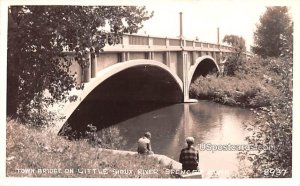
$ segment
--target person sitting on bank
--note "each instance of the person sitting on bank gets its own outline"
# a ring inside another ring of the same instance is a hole
[[[153,152],[151,148],[151,144],[150,140],[151,138],[151,134],[150,132],[146,132],[145,135],[138,140],[138,147],[137,152],[140,154],[148,155],[153,154]]]
[[[187,137],[186,139],[187,147],[181,150],[179,161],[182,165],[182,170],[189,171],[198,170],[199,156],[199,154],[198,149],[197,151],[193,145],[194,143],[194,138],[192,137]]]

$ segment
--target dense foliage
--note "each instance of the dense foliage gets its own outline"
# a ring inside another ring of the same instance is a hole
[[[230,76],[233,76],[238,69],[242,61],[242,54],[246,51],[245,40],[244,38],[239,36],[233,35],[225,35],[225,38],[224,36],[223,41],[234,48],[234,53],[231,53],[228,57],[227,55],[226,66],[226,71],[225,73]]]
[[[228,44],[233,47],[234,47],[235,51],[238,53],[240,53],[246,51],[245,40],[244,38],[239,36],[233,35],[225,35],[223,39],[223,43],[224,42]]]
[[[239,157],[244,161],[251,161],[250,167],[244,167],[247,173],[244,177],[291,177],[292,173],[292,108],[293,104],[292,99],[293,90],[292,83],[292,60],[291,55],[284,55],[279,58],[267,58],[255,57],[247,62],[243,62],[235,76],[215,77],[216,76],[199,77],[191,86],[191,96],[200,99],[209,99],[224,104],[255,108],[254,112],[256,115],[253,122],[246,123],[248,134],[247,140],[250,145],[263,145],[270,148],[256,151],[241,152]]]
[[[251,146],[263,146],[269,148],[263,148],[257,151],[252,151],[240,152],[239,156],[245,165],[237,177],[292,177],[292,134],[293,80],[293,29],[290,28],[289,34],[276,38],[276,42],[280,43],[280,47],[275,49],[273,54],[261,53],[262,56],[255,56],[249,60],[243,59],[237,68],[236,75],[219,78],[211,76],[205,78],[203,77],[198,78],[191,86],[191,94],[197,98],[211,99],[215,101],[230,105],[239,105],[249,107],[254,107],[255,118],[253,122],[246,123],[249,133],[246,139]],[[265,14],[266,15],[273,11],[285,10],[285,7],[270,7]],[[274,35],[270,34],[265,34],[265,40],[273,40]],[[282,16],[278,22],[283,22],[287,20],[286,16]],[[265,56],[278,56],[276,57],[267,57]],[[278,49],[279,53],[275,55]],[[284,14],[289,15],[286,11]],[[273,49],[269,48],[266,51]]]
[[[258,144],[270,146],[271,150],[262,150],[255,153],[251,152],[244,154],[252,163],[253,167],[250,176],[253,177],[292,177],[292,99],[292,66],[291,61],[287,61],[284,57],[279,59],[272,59],[272,64],[274,72],[279,77],[273,78],[272,85],[278,89],[280,93],[274,97],[270,97],[271,101],[271,105],[268,107],[260,107],[261,110],[256,112],[257,116],[255,122],[249,123],[248,129],[250,132],[247,139],[250,144]],[[276,176],[269,171],[274,169],[276,172]]]
[[[83,67],[89,65],[85,54],[89,51],[97,52],[101,52],[106,43],[112,45],[120,42],[123,33],[135,33],[143,26],[143,22],[149,19],[152,15],[147,12],[145,7],[125,6],[9,6],[8,35],[7,96],[7,115],[18,118],[22,121],[36,120],[30,113],[33,109],[36,110],[35,114],[41,112],[44,103],[48,104],[66,99],[70,90],[75,87],[75,82],[74,77],[69,74],[69,67],[72,63],[65,58],[64,48],[69,48],[70,51],[76,50],[78,63]],[[44,93],[45,89],[49,92],[49,96],[45,98]]]
[[[250,123],[249,128],[250,133],[248,139],[249,144],[263,144],[274,148],[270,150],[263,150],[256,153],[247,152],[246,154],[242,154],[242,157],[247,157],[253,164],[252,170],[250,176],[253,177],[292,177],[292,131],[293,95],[293,53],[291,40],[280,39],[284,46],[280,51],[280,58],[268,58],[263,61],[268,64],[269,68],[268,67],[269,76],[272,77],[271,82],[272,86],[279,90],[279,94],[271,98],[272,101],[270,107],[261,108],[262,111],[257,112],[256,122]]]
[[[281,42],[283,38],[288,40],[292,39],[293,28],[293,24],[291,19],[289,15],[288,8],[286,7],[274,6],[276,7],[267,7],[266,11],[260,18],[260,22],[257,26],[257,29],[254,34],[254,42],[255,46],[252,47],[253,52],[264,57],[279,57],[281,53],[282,47],[284,47],[284,43]]]
[[[277,96],[279,92],[278,90],[269,83],[271,83],[270,74],[268,74],[268,70],[270,67],[265,63],[263,63],[267,66],[262,66],[260,62],[263,59],[259,57],[255,57],[248,60],[243,57],[239,57],[239,64],[237,67],[234,75],[228,75],[220,78],[213,75],[209,75],[205,77],[201,76],[194,81],[191,85],[190,90],[190,96],[199,99],[207,99],[224,104],[234,106],[238,106],[250,108],[257,108],[265,106],[270,106],[272,101],[271,98]]]

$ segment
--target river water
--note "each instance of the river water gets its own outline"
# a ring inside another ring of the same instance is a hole
[[[118,128],[125,142],[121,149],[126,150],[136,151],[137,147],[137,141],[146,131],[150,131],[152,135],[151,142],[154,153],[165,155],[173,159],[178,161],[181,148],[185,148],[185,138],[192,135],[195,139],[195,145],[199,150],[200,161],[199,166],[203,172],[209,174],[214,171],[218,172],[220,177],[226,177],[231,175],[238,170],[237,150],[225,150],[213,152],[209,148],[203,149],[204,145],[239,145],[246,144],[245,139],[246,132],[244,123],[251,120],[253,117],[250,110],[234,107],[226,106],[208,101],[200,101],[197,103],[184,103],[169,105],[165,105],[158,108],[151,106],[151,109],[140,109],[147,108],[147,104],[139,105],[123,106],[114,107],[114,110],[110,110],[105,104],[102,108],[93,109],[95,114],[91,117],[91,111],[79,114],[90,118],[99,118],[104,111],[107,115],[111,115],[110,121],[114,120],[114,127]],[[115,120],[121,115],[117,113],[123,113],[123,115],[130,115],[130,117],[124,117],[119,120]],[[136,109],[135,114],[130,114],[126,112]],[[74,119],[77,121],[79,117]]]

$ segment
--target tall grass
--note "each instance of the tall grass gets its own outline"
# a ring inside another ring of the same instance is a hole
[[[6,149],[7,153],[6,168],[6,173],[8,177],[90,177],[113,178],[167,178],[172,175],[164,174],[165,167],[161,164],[154,157],[138,155],[138,154],[133,155],[127,154],[128,155],[113,154],[109,151],[98,148],[92,145],[86,140],[69,141],[63,137],[57,135],[44,128],[34,128],[21,124],[14,120],[9,120],[7,123],[7,142]],[[159,174],[137,174],[136,170],[156,169]],[[114,174],[119,170],[133,170],[135,174]],[[35,171],[25,173],[25,168],[28,172],[29,168]],[[74,170],[69,174],[67,170]],[[96,169],[96,174],[91,170]],[[40,172],[44,168],[44,173]],[[86,171],[90,168],[90,172]]]

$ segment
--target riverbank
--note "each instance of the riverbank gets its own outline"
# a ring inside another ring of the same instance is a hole
[[[166,157],[157,155],[153,156],[144,156],[131,152],[124,151],[121,153],[117,151],[103,149],[94,147],[85,140],[70,141],[47,130],[43,129],[37,129],[23,125],[13,120],[7,121],[7,140],[6,148],[7,154],[6,165],[6,175],[9,177],[67,177],[65,178],[79,177],[83,178],[87,177],[98,178],[170,178],[174,177],[169,170],[174,169],[178,169],[180,166]]]
[[[271,86],[258,79],[250,79],[248,78],[242,79],[235,77],[223,77],[219,78],[217,77],[211,76],[206,78],[202,77],[198,78],[191,86],[191,97],[202,100],[209,100],[226,105],[243,107],[246,108],[254,108],[270,106],[271,104],[271,97],[277,95],[277,90]]]
[[[243,168],[243,172],[247,172],[247,177],[260,178],[273,177],[286,177],[290,178],[292,175],[292,129],[293,85],[293,60],[291,55],[282,55],[282,57],[274,58],[263,58],[256,56],[249,60],[243,61],[238,66],[237,70],[233,76],[224,76],[218,77],[210,75],[206,77],[200,77],[191,84],[191,88],[190,97],[192,98],[212,100],[212,101],[227,105],[237,106],[251,108],[255,108],[253,111],[255,115],[254,121],[247,123],[247,128],[248,134],[246,138],[247,142],[251,145],[263,144],[273,148],[270,150],[263,150],[256,154],[255,153],[243,152],[239,154],[239,158],[243,161],[247,159],[251,162],[251,166]],[[275,168],[279,170],[284,170],[284,173],[278,175],[266,174],[266,170],[272,170]]]
[[[264,62],[260,61],[257,57],[248,61],[244,61],[239,69],[234,76],[221,76],[217,77],[214,75],[208,75],[205,77],[201,76],[194,81],[191,85],[190,90],[190,97],[196,99],[209,100],[226,105],[243,107],[246,108],[253,108],[266,107],[272,105],[272,98],[280,94],[279,90],[271,83],[276,79],[270,71],[268,72],[269,67],[267,65],[263,65]]]

